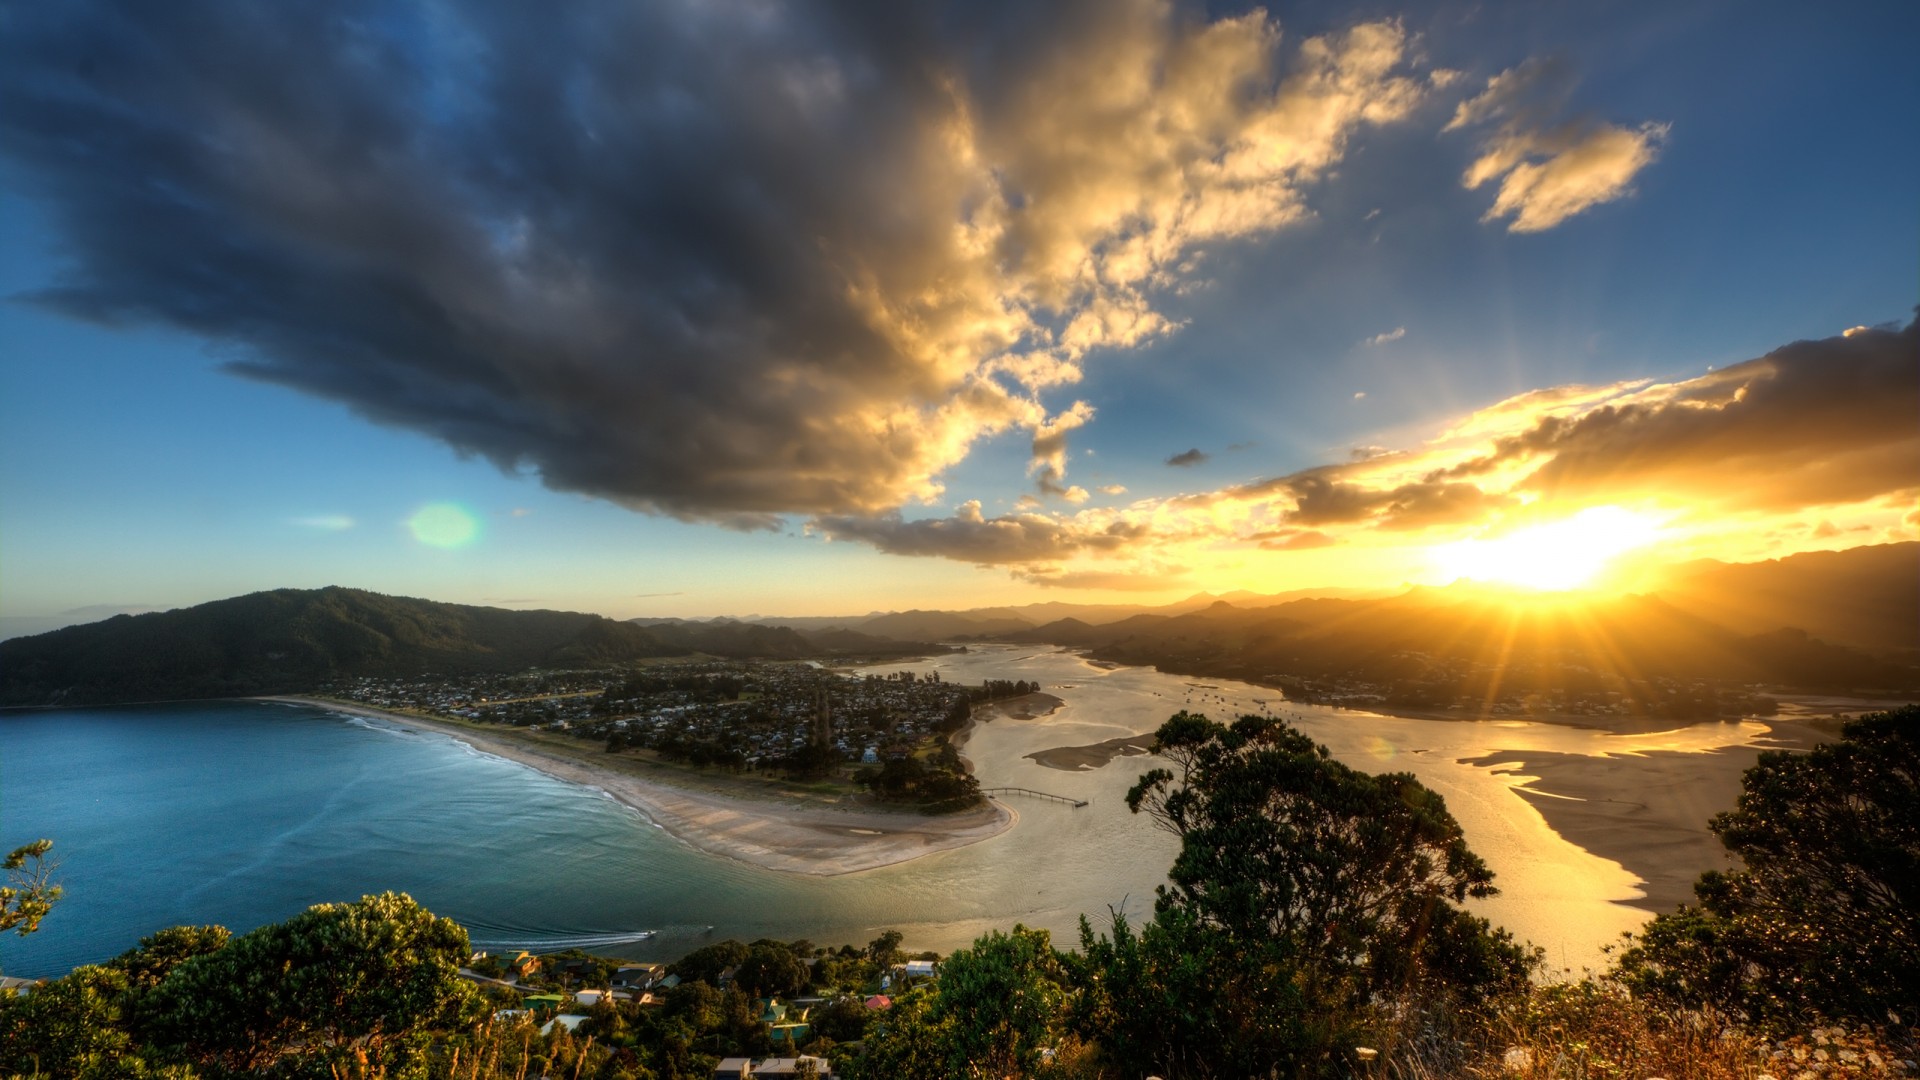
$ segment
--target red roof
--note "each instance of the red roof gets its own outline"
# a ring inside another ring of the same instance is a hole
[[[892,1002],[889,996],[883,995],[874,995],[864,1002],[866,1008],[873,1010],[884,1010],[890,1008]]]

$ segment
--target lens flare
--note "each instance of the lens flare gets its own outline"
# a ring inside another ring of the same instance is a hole
[[[480,530],[479,523],[469,511],[455,503],[433,503],[420,508],[407,522],[407,526],[417,541],[428,546],[445,549],[463,548],[478,538]]]

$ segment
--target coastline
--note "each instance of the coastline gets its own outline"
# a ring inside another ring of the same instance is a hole
[[[987,840],[1006,832],[1019,820],[1016,812],[990,800],[981,808],[950,815],[931,816],[872,808],[842,808],[799,797],[763,797],[669,782],[638,774],[645,764],[628,758],[602,763],[564,747],[543,744],[512,729],[492,730],[318,697],[276,694],[250,700],[302,705],[451,737],[481,752],[515,762],[558,780],[600,790],[693,848],[766,869],[817,876],[838,876],[884,867]]]

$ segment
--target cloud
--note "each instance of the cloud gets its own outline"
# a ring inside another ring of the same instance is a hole
[[[941,557],[983,565],[1017,565],[1058,562],[1083,554],[1114,554],[1126,551],[1147,538],[1146,527],[1117,520],[1102,524],[1035,513],[1016,513],[986,519],[977,500],[969,500],[952,517],[906,520],[897,514],[819,517],[812,524],[814,529],[835,540],[858,540],[891,554]]]
[[[673,591],[671,592],[660,592],[632,594],[632,598],[661,598],[685,595],[679,591]]]
[[[1190,584],[1192,580],[1184,568],[1150,565],[1128,571],[1061,571],[1044,569],[1015,571],[1013,575],[1016,579],[1044,588],[1149,592],[1164,590]]]
[[[1655,159],[1671,128],[1653,121],[1630,128],[1586,118],[1561,123],[1552,119],[1564,106],[1573,82],[1563,64],[1535,60],[1492,77],[1481,94],[1461,103],[1444,131],[1452,131],[1499,121],[1499,127],[1482,141],[1480,152],[1462,179],[1470,190],[1498,180],[1498,194],[1482,221],[1509,219],[1508,231],[1519,233],[1544,231],[1594,206],[1630,195],[1634,178]]]
[[[1632,505],[1671,519],[1719,525],[1748,517],[1847,508],[1887,525],[1911,507],[1920,490],[1920,426],[1913,422],[1912,403],[1920,398],[1920,323],[1790,344],[1763,357],[1670,384],[1637,378],[1601,387],[1576,385],[1532,391],[1495,403],[1446,425],[1432,441],[1399,451],[1367,446],[1346,460],[1211,491],[1133,504],[1124,518],[1154,526],[1142,547],[1197,541],[1253,542],[1269,549],[1293,549],[1310,531],[1338,543],[1369,535],[1469,535],[1492,528],[1556,520],[1596,505]]]
[[[1352,400],[1357,401],[1364,400],[1367,396],[1366,391],[1356,391],[1352,396]]]
[[[1210,455],[1198,448],[1191,448],[1173,455],[1166,459],[1165,464],[1172,467],[1186,468],[1196,466],[1210,460]]]
[[[1177,330],[1156,299],[1193,283],[1203,247],[1269,234],[1310,216],[1307,193],[1341,164],[1356,134],[1403,119],[1430,91],[1396,22],[1288,42],[1263,11],[1210,21],[1152,0],[894,5],[638,4],[591,0],[540,13],[503,0],[420,7],[367,0],[271,11],[237,0],[125,5],[79,1],[17,10],[0,45],[0,154],[55,222],[67,269],[37,300],[87,320],[169,326],[217,344],[230,371],[343,403],[367,419],[420,432],[508,469],[640,510],[751,528],[777,528],[786,515],[875,516],[942,496],[942,475],[985,437],[1058,425],[1041,396],[1077,382],[1096,353],[1140,345]]]
[[[1036,484],[1041,494],[1059,497],[1070,503],[1084,503],[1091,497],[1083,487],[1062,485],[1065,474],[1066,438],[1069,432],[1084,425],[1093,418],[1094,410],[1083,401],[1076,401],[1068,410],[1036,426],[1032,442],[1032,456],[1028,472],[1037,473]]]
[[[1126,494],[1128,490],[1124,485],[1116,484],[1102,485],[1098,490],[1103,494],[1111,496],[1117,496]]]
[[[1316,549],[1336,545],[1341,542],[1325,533],[1315,530],[1284,530],[1275,533],[1267,534],[1259,538],[1259,548],[1266,550],[1289,551]]]
[[[1728,509],[1782,511],[1861,502],[1920,485],[1920,425],[1915,425],[1911,403],[1920,399],[1919,322],[1900,330],[1880,329],[1788,345],[1762,357],[1678,383],[1651,386],[1575,416],[1547,415],[1524,430],[1495,440],[1491,451],[1448,469],[1451,476],[1475,476],[1519,466],[1529,470],[1514,487],[1554,499],[1630,498],[1655,494]]]
[[[1390,331],[1377,334],[1364,340],[1363,344],[1369,346],[1378,346],[1405,338],[1406,330],[1403,326]]]

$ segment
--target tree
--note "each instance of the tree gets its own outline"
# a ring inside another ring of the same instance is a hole
[[[13,850],[0,865],[8,880],[0,889],[0,932],[12,929],[23,936],[34,932],[64,892],[62,887],[50,881],[57,864],[47,861],[46,857],[52,846],[52,840],[41,839]]]
[[[887,930],[867,945],[867,957],[882,969],[898,962],[900,952],[899,948],[905,937],[897,930]]]
[[[735,978],[736,984],[748,994],[760,997],[794,996],[806,988],[809,980],[809,970],[787,946],[778,943],[766,944],[757,943],[749,948],[747,957],[740,962]]]
[[[729,939],[695,950],[672,965],[670,970],[684,981],[697,981],[717,985],[722,972],[743,962],[749,957],[749,947],[735,940]]]
[[[1700,903],[1655,919],[1621,959],[1621,976],[1637,991],[1689,1006],[1710,1005],[1763,1021],[1796,1021],[1815,1016],[1880,1023],[1891,1009],[1910,1021],[1914,1002],[1920,1001],[1920,704],[1866,716],[1844,726],[1841,739],[1804,753],[1768,752],[1746,773],[1737,807],[1710,822],[1723,844],[1742,860],[1743,870],[1705,873],[1694,888]]]
[[[857,1076],[895,1080],[942,1080],[949,1077],[1041,1077],[1049,1074],[1049,1062],[1063,1032],[1072,978],[1058,953],[1051,946],[1049,932],[1016,926],[1010,935],[994,931],[945,960],[936,986],[917,988],[898,999],[874,1024],[863,1045]]]
[[[195,957],[216,952],[227,944],[231,937],[230,931],[220,926],[177,926],[164,929],[141,939],[137,947],[124,953],[108,962],[106,966],[125,973],[131,990],[139,992],[153,989],[181,964]]]
[[[1363,1036],[1377,1041],[1386,1016],[1441,995],[1475,997],[1522,984],[1533,960],[1504,934],[1454,906],[1471,897],[1493,896],[1492,873],[1471,850],[1440,796],[1406,773],[1369,775],[1332,760],[1329,751],[1276,719],[1246,715],[1229,727],[1183,711],[1156,733],[1156,750],[1174,766],[1148,771],[1128,794],[1129,809],[1148,814],[1182,839],[1181,851],[1157,897],[1155,921],[1137,937],[1117,918],[1111,942],[1086,935],[1089,964],[1107,966],[1105,1001],[1084,1013],[1109,1051],[1123,1043],[1151,1056],[1129,1060],[1126,1069],[1159,1067],[1192,1075],[1321,1071]],[[1150,973],[1145,999],[1123,985],[1128,971]],[[1207,969],[1194,970],[1188,956],[1206,957]],[[1149,1001],[1163,989],[1178,998]]]
[[[320,904],[285,922],[266,926],[235,938],[223,948],[180,962],[149,996],[150,1031],[159,1045],[168,1047],[194,1063],[221,1071],[259,1071],[289,1059],[309,1060],[322,1068],[350,1049],[383,1067],[404,1062],[423,1031],[470,1026],[484,1011],[483,1001],[457,971],[469,954],[468,934],[451,920],[435,917],[404,894],[385,893],[348,904]]]

